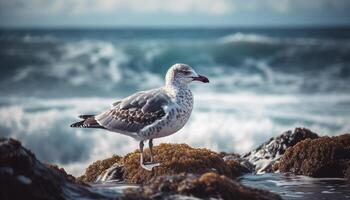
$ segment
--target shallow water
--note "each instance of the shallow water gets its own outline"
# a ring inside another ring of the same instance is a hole
[[[350,185],[345,179],[337,178],[313,178],[304,176],[300,176],[281,174],[273,173],[275,174],[267,173],[269,174],[255,175],[246,175],[240,178],[240,181],[245,185],[262,189],[277,193],[282,196],[283,199],[290,200],[295,199],[316,200],[320,200],[324,199],[331,200],[337,200],[350,199]]]
[[[307,200],[339,200],[350,199],[350,184],[345,179],[337,178],[314,178],[303,176],[288,175],[275,173],[266,173],[268,174],[256,175],[245,175],[239,178],[239,181],[246,186],[267,190],[278,194],[285,200],[296,200],[300,199]],[[104,184],[93,184],[91,189],[111,198],[117,196],[121,196],[124,189],[131,187],[137,187],[137,185],[130,185],[113,182],[104,183]]]
[[[124,189],[138,187],[138,185],[125,184],[112,181],[109,182],[101,184],[93,184],[91,185],[92,190],[104,195],[105,196],[111,198],[118,197],[122,196],[123,192]]]

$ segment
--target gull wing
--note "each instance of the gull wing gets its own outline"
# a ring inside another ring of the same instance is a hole
[[[114,103],[112,108],[94,117],[99,125],[107,129],[115,132],[126,133],[136,133],[146,126],[151,124],[160,119],[166,115],[166,112],[163,107],[172,103],[170,96],[161,88],[152,90],[139,92],[132,95],[118,102]]]

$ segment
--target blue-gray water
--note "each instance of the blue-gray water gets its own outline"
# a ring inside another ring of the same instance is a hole
[[[77,115],[83,113],[96,113],[106,108],[117,99],[137,91],[162,86],[164,74],[169,66],[178,62],[190,64],[201,74],[207,75],[211,82],[208,84],[192,83],[195,99],[195,107],[189,123],[178,133],[154,142],[188,143],[193,146],[209,148],[214,150],[244,153],[266,141],[271,137],[298,126],[304,126],[322,135],[334,135],[350,131],[350,28],[318,29],[292,29],[173,29],[113,29],[107,30],[79,29],[67,30],[63,29],[49,30],[0,30],[0,135],[19,139],[24,145],[35,153],[40,160],[56,163],[75,175],[81,174],[87,165],[98,159],[106,158],[114,153],[122,155],[137,148],[137,142],[125,136],[100,130],[72,129],[68,126],[76,120]]]
[[[279,194],[283,199],[288,200],[296,200],[300,199],[311,200],[341,200],[350,199],[350,185],[348,181],[344,179],[334,178],[314,178],[303,176],[299,176],[284,174],[278,174],[269,173],[261,175],[246,175],[242,176],[240,181],[245,185],[262,189],[270,191]]]

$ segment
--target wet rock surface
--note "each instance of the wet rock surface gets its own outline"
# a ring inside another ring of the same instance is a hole
[[[112,157],[104,160],[99,160],[90,165],[85,171],[85,174],[78,178],[80,180],[84,182],[92,182],[105,181],[108,179],[103,177],[109,177],[109,180],[113,179],[114,180],[118,179],[122,179],[122,174],[118,173],[114,173],[112,174],[107,172],[112,171],[110,170],[108,171],[109,168],[112,168],[112,166],[115,166],[114,171],[117,172],[117,167],[119,167],[119,164],[118,164],[122,157],[121,157],[117,155],[113,155]]]
[[[222,156],[225,162],[229,167],[231,169],[231,173],[233,177],[237,177],[247,173],[251,173],[254,172],[254,165],[248,161],[249,160],[243,158],[238,154],[233,153],[229,154],[225,153],[220,153]]]
[[[0,194],[0,199],[41,199],[45,200],[52,199],[74,199],[75,197],[96,198],[104,197],[99,194],[91,192],[85,184],[77,180],[72,176],[67,174],[63,169],[53,165],[47,165],[42,163],[36,159],[35,155],[28,150],[22,147],[21,143],[13,139],[0,138],[0,183],[1,187]]]
[[[348,162],[347,165],[348,166],[346,170],[345,171],[345,175],[344,173],[345,177],[346,179],[347,177],[347,179],[350,183],[350,162]]]
[[[231,171],[232,176],[234,177],[238,177],[242,175],[247,173],[251,173],[253,172],[250,168],[243,164],[238,160],[225,160],[225,162],[229,167]]]
[[[249,199],[253,200],[257,199],[262,200],[277,200],[281,199],[280,196],[264,190],[250,188],[242,185],[223,175],[221,175],[211,172],[200,175],[188,174],[181,174],[170,176],[160,176],[150,180],[148,184],[139,188],[133,189],[129,189],[125,191],[126,197],[132,199],[146,199],[150,197],[153,199],[161,199],[178,194],[188,196],[192,196],[204,199],[213,199],[211,198],[230,200],[244,200]]]
[[[283,133],[279,136],[275,138],[272,138],[268,141],[259,146],[258,148],[242,156],[242,158],[246,159],[252,163],[255,167],[255,171],[258,173],[273,172],[273,165],[278,162],[282,155],[285,153],[286,149],[295,145],[299,142],[306,139],[315,139],[319,137],[316,133],[304,128],[296,128],[293,132],[290,130]]]
[[[307,139],[288,149],[283,156],[278,164],[276,164],[276,168],[283,172],[291,172],[295,174],[304,175],[314,177],[342,177],[349,178],[350,156],[350,134],[345,134],[339,136],[331,137],[327,137],[327,136],[312,140],[311,139]]]

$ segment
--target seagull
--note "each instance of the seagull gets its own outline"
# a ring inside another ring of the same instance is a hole
[[[165,78],[165,86],[159,88],[138,92],[127,97],[112,104],[111,108],[97,115],[80,115],[79,117],[84,120],[72,124],[71,127],[80,128],[99,128],[129,136],[139,141],[140,157],[140,164],[142,168],[150,171],[161,163],[154,162],[153,153],[153,139],[168,136],[180,130],[187,122],[191,114],[193,107],[193,95],[188,85],[193,81],[199,81],[205,83],[209,82],[207,77],[197,74],[193,68],[186,64],[177,63],[170,67],[167,72]],[[143,147],[146,140],[149,140],[150,158],[150,162],[144,162]]]

